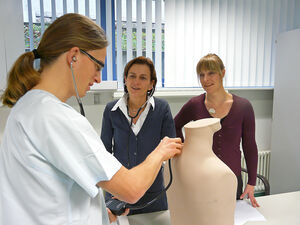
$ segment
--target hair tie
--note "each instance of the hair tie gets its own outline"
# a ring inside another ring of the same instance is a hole
[[[38,59],[42,57],[38,54],[38,53],[36,49],[33,49],[32,51],[34,55],[34,59]]]

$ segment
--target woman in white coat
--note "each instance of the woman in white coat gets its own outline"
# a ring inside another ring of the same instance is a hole
[[[65,103],[71,96],[76,96],[81,106],[80,96],[82,98],[94,83],[100,83],[100,74],[105,62],[107,41],[102,29],[87,17],[77,14],[66,14],[52,23],[45,32],[37,49],[23,54],[17,59],[9,74],[7,87],[2,97],[3,104],[12,108],[6,124],[0,150],[0,200],[1,210],[0,224],[18,225],[23,224],[39,225],[78,224],[109,224],[109,218],[100,187],[111,193],[119,199],[131,203],[136,202],[152,184],[161,166],[162,162],[181,152],[181,142],[177,139],[165,138],[143,163],[129,170],[122,166],[112,155],[107,152],[98,135],[86,118]],[[33,67],[33,61],[40,57],[40,67],[37,72]],[[117,219],[110,213],[110,221]]]

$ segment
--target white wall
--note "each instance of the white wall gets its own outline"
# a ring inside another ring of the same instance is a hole
[[[270,150],[270,139],[272,118],[273,90],[235,90],[230,92],[240,96],[248,99],[252,103],[254,110],[256,118],[256,137],[257,143],[259,150]],[[83,100],[84,108],[88,119],[91,123],[99,135],[101,130],[102,116],[105,106],[108,102],[113,100],[113,92],[102,92],[94,94],[89,92]],[[160,97],[165,99],[169,102],[171,109],[172,115],[175,116],[181,108],[192,96],[190,95],[184,95],[182,96],[172,96],[166,97],[164,96]],[[5,107],[0,108],[0,142],[2,137],[2,136],[6,120],[10,110]],[[76,99],[73,98],[67,102],[78,110]]]

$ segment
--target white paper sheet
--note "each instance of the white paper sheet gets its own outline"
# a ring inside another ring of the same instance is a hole
[[[244,225],[246,222],[251,221],[266,221],[265,217],[255,208],[251,206],[250,202],[246,200],[238,200],[236,204],[235,215],[235,225]]]

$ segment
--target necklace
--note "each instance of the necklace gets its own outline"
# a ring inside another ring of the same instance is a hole
[[[216,112],[217,111],[213,108],[209,108],[208,112],[211,114],[215,114]]]

